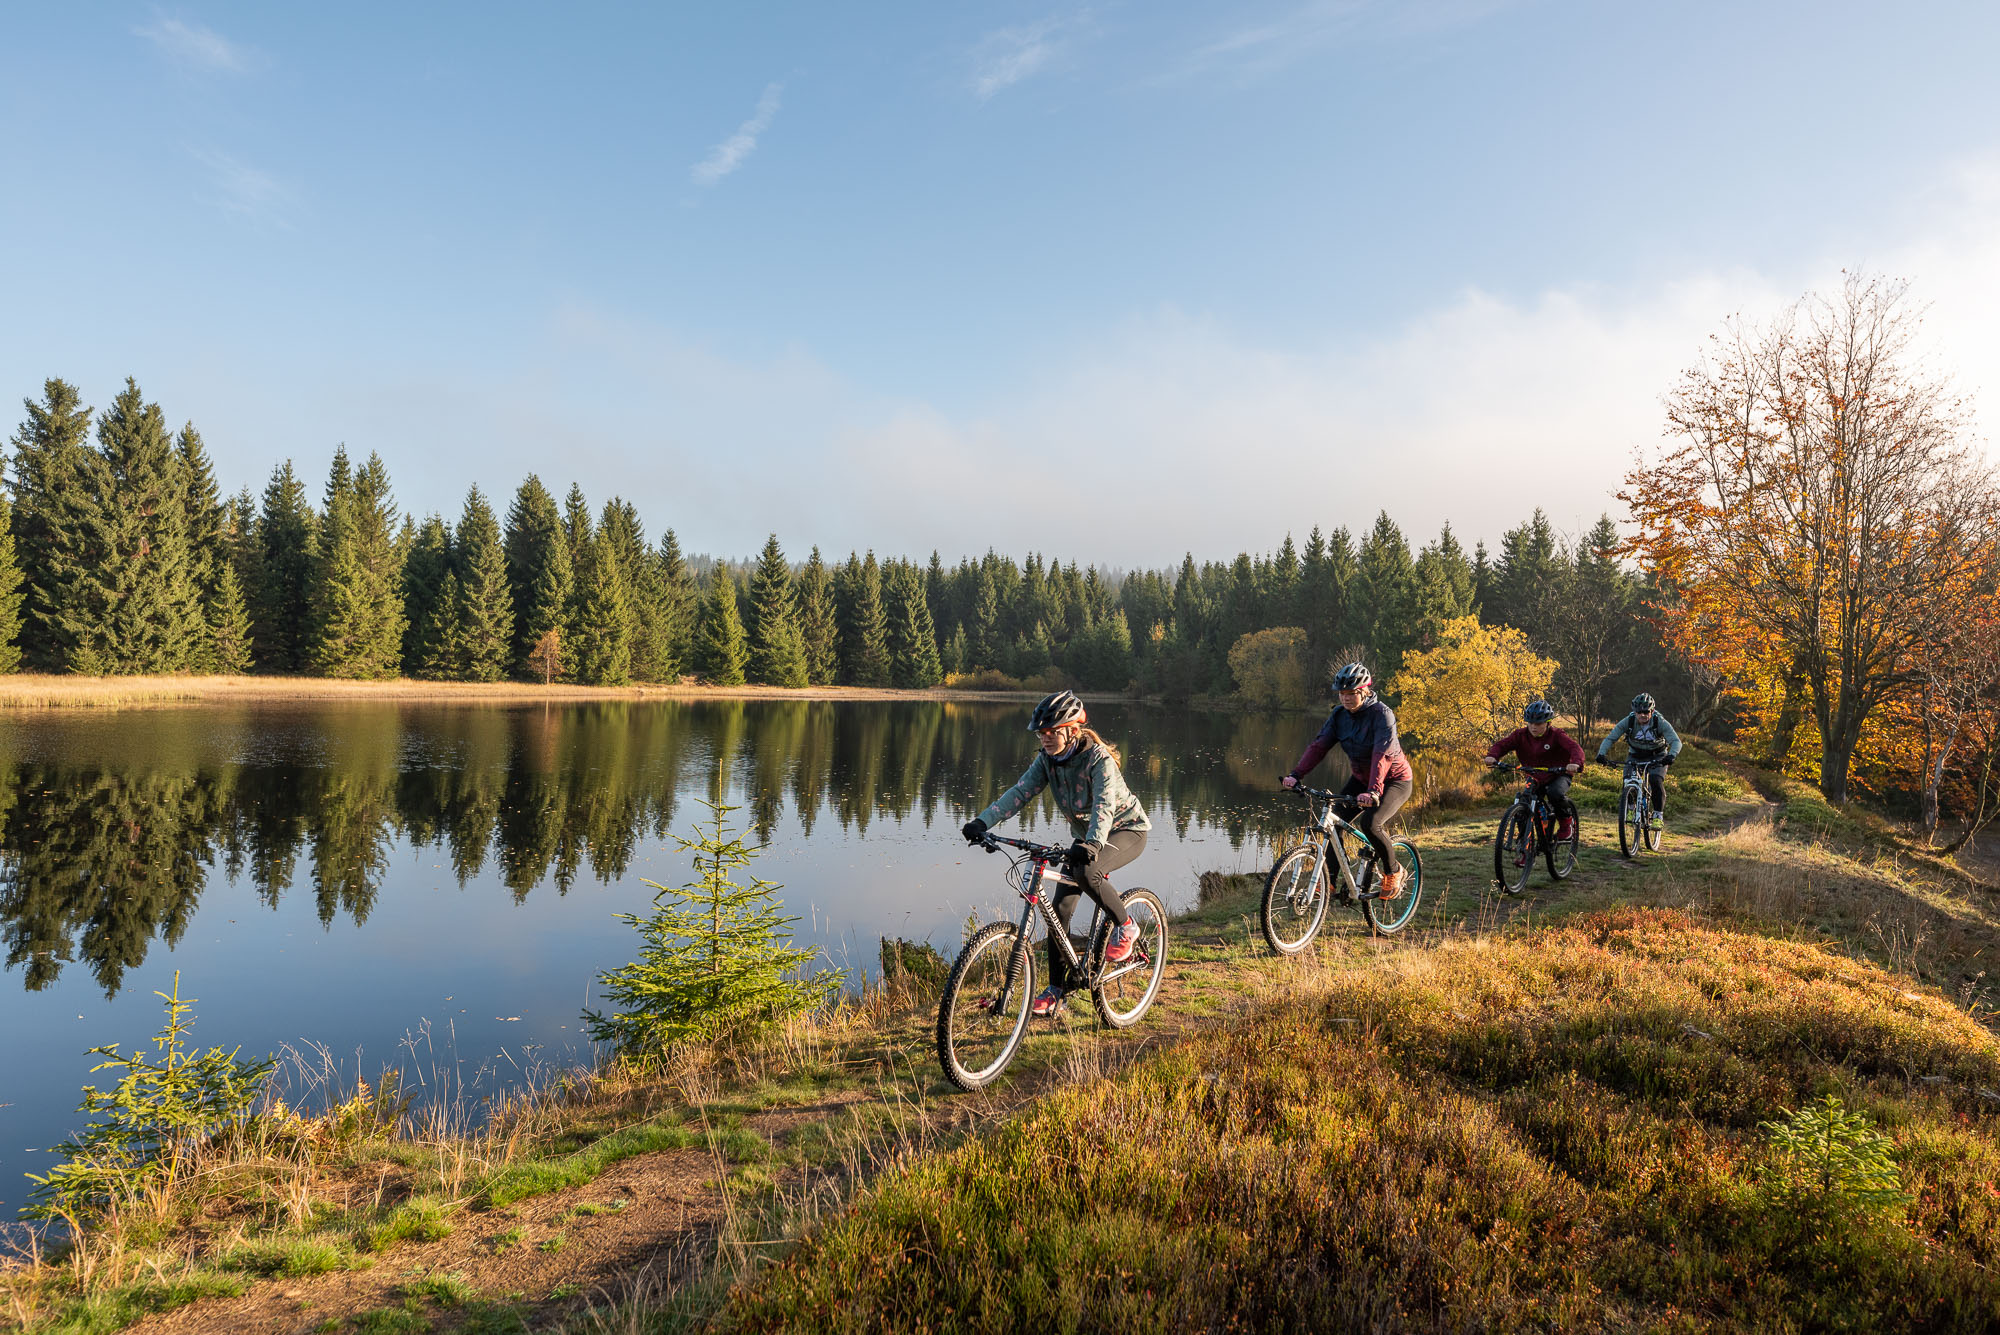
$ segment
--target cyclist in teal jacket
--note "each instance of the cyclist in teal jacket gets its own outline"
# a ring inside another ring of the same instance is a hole
[[[1040,738],[1041,748],[1020,780],[962,827],[967,842],[978,844],[991,826],[1016,814],[1047,788],[1075,838],[1066,861],[1066,870],[1117,924],[1106,950],[1106,959],[1119,963],[1130,956],[1140,932],[1106,874],[1131,862],[1143,852],[1151,821],[1124,781],[1115,750],[1087,725],[1085,709],[1075,693],[1065,690],[1046,697],[1035,710],[1029,726]],[[1048,946],[1052,985],[1034,999],[1034,1015],[1053,1014],[1069,991],[1080,985],[1051,936]],[[1067,931],[1080,899],[1077,889],[1067,889],[1052,905]]]
[[[1642,692],[1633,699],[1631,712],[1621,720],[1601,744],[1596,756],[1597,763],[1609,765],[1612,746],[1621,737],[1626,738],[1630,760],[1646,766],[1653,812],[1649,824],[1655,830],[1662,828],[1664,813],[1663,768],[1671,765],[1682,749],[1682,742],[1672,725],[1658,710],[1653,695]]]

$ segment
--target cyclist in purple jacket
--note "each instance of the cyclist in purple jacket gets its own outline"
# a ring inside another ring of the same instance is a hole
[[[1372,676],[1364,665],[1353,661],[1340,669],[1332,682],[1340,703],[1281,783],[1286,788],[1294,787],[1337,745],[1348,757],[1353,774],[1342,792],[1355,798],[1362,810],[1354,825],[1367,839],[1384,869],[1383,896],[1392,899],[1401,896],[1408,880],[1384,831],[1413,792],[1413,772],[1400,746],[1393,712],[1372,692]]]

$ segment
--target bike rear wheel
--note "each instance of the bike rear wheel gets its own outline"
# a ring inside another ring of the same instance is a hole
[[[1494,882],[1507,895],[1517,895],[1524,890],[1532,869],[1535,850],[1532,819],[1526,807],[1517,803],[1504,812],[1494,840]]]
[[[1028,1027],[1034,980],[1033,950],[1021,949],[1017,925],[1000,921],[981,929],[966,943],[946,981],[940,1001],[936,1038],[938,1057],[948,1079],[961,1090],[974,1091],[995,1080],[1015,1055]]]
[[[1551,832],[1549,840],[1544,846],[1544,856],[1549,873],[1558,882],[1565,880],[1574,872],[1580,843],[1580,819],[1572,818],[1570,838],[1560,839],[1555,836],[1560,829],[1559,822]]]
[[[1420,856],[1414,845],[1406,839],[1398,839],[1392,844],[1398,864],[1406,874],[1403,893],[1395,899],[1367,898],[1362,899],[1363,914],[1375,932],[1387,935],[1400,931],[1413,919],[1422,896],[1422,872]]]
[[[1287,955],[1297,953],[1310,943],[1324,922],[1330,896],[1322,842],[1317,839],[1287,852],[1268,873],[1262,899],[1260,922],[1266,941],[1276,953]]]
[[[1644,817],[1637,788],[1629,785],[1622,792],[1619,819],[1619,835],[1621,855],[1629,859],[1635,855],[1642,843],[1640,825]]]
[[[1124,1028],[1136,1023],[1156,1000],[1163,979],[1168,947],[1168,916],[1161,901],[1149,889],[1137,888],[1124,894],[1125,908],[1141,931],[1130,956],[1121,964],[1104,963],[1103,981],[1092,990],[1092,999],[1101,1022],[1112,1028]],[[1092,944],[1091,960],[1100,962],[1114,926],[1106,921]]]

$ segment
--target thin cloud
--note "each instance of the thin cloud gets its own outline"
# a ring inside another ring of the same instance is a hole
[[[1304,55],[1331,46],[1373,38],[1404,38],[1470,24],[1520,0],[1338,0],[1307,0],[1267,19],[1239,27],[1197,47],[1188,63],[1192,69],[1233,66],[1262,72],[1287,65]]]
[[[190,155],[209,172],[212,186],[218,193],[209,201],[224,212],[256,222],[287,226],[297,203],[295,193],[277,178],[226,153],[212,149],[189,149]]]
[[[133,30],[136,35],[150,40],[178,64],[202,71],[225,73],[244,73],[255,63],[249,49],[227,39],[212,29],[170,18],[162,18],[151,26]]]
[[[736,170],[757,146],[760,137],[769,127],[780,109],[782,84],[772,83],[764,90],[753,115],[731,135],[716,146],[706,158],[691,169],[691,178],[698,186],[711,187]]]
[[[1081,22],[1076,18],[1052,18],[1029,25],[999,29],[985,35],[973,50],[971,87],[976,96],[984,100],[1043,71],[1064,52]]]

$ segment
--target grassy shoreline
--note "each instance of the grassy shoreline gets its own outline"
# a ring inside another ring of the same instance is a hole
[[[1727,1276],[1808,1243],[1784,1231],[1758,1123],[1822,1092],[1843,1092],[1918,1157],[1925,1247],[1909,1251],[1910,1224],[1864,1218],[1872,1252],[1818,1260],[1971,1293],[1962,1258],[2000,1260],[2000,1201],[1970,1183],[1994,1155],[2000,1078],[1986,965],[2000,953],[2000,908],[1990,887],[1907,849],[1866,813],[1838,812],[1712,748],[1675,767],[1666,856],[1629,864],[1615,858],[1611,771],[1591,771],[1577,785],[1588,844],[1576,877],[1558,887],[1540,871],[1520,900],[1486,893],[1499,790],[1417,812],[1427,906],[1404,938],[1372,939],[1341,909],[1309,956],[1274,960],[1256,933],[1254,877],[1219,878],[1181,919],[1162,1005],[1134,1032],[1099,1034],[1080,1013],[1036,1031],[1007,1080],[975,1097],[946,1091],[930,1048],[933,999],[921,985],[892,981],[757,1048],[677,1072],[567,1072],[479,1129],[380,1118],[362,1101],[328,1118],[273,1120],[190,1195],[129,1220],[92,1253],[6,1274],[0,1324],[40,1331],[195,1331],[223,1324],[334,1331],[560,1329],[839,1328],[842,1306],[911,1327],[1009,1328],[1035,1285],[966,1284],[932,1269],[947,1225],[988,1276],[1044,1274],[1050,1294],[1112,1259],[1092,1238],[1127,1239],[1155,1294],[1120,1297],[1142,1326],[1160,1293],[1221,1314],[1229,1287],[1162,1238],[1209,1239],[1249,1269],[1316,1256],[1295,1199],[1259,1196],[1258,1226],[1224,1232],[1194,1192],[1186,1219],[1137,1189],[1152,1170],[1125,1157],[1117,1127],[1173,1127],[1172,1166],[1184,1186],[1236,1151],[1282,1173],[1271,1147],[1300,1141],[1343,1192],[1320,1222],[1360,1219],[1376,1232],[1347,1239],[1385,1275],[1422,1273],[1381,1200],[1430,1211],[1425,1165],[1457,1153],[1482,1187],[1456,1200],[1473,1259],[1498,1229],[1516,1242],[1455,1299],[1424,1289],[1432,1316],[1492,1325],[1686,1324],[1720,1293],[1763,1329],[1763,1298]],[[1668,1144],[1619,1162],[1704,1164],[1702,1180],[1583,1181],[1555,1147]],[[1707,1287],[1601,1245],[1614,1227],[1653,1229]],[[1356,1102],[1325,1081],[1302,1093],[1282,1072],[1328,1061],[1384,1097]],[[1028,1170],[1080,1175],[1067,1199],[1094,1203],[1071,1219],[1019,1183]],[[1625,1306],[1571,1284],[1540,1308],[1509,1296],[1583,1273]],[[1697,1224],[1724,1206],[1750,1221],[1742,1245]],[[1387,1179],[1348,1166],[1339,1146],[1374,1145]],[[1409,1136],[1384,1107],[1438,1109]],[[1311,1289],[1321,1314],[1347,1312],[1348,1290]],[[1709,1089],[1730,1090],[1728,1116],[1696,1115]],[[1196,1086],[1238,1090],[1249,1103],[1193,1099]],[[1520,1241],[1529,1214],[1563,1244]],[[1279,1124],[1240,1120],[1258,1107],[1292,1109]],[[1023,1253],[1015,1226],[1033,1217],[1040,1243]],[[1491,1186],[1532,1161],[1520,1193]],[[1005,1206],[965,1214],[967,1195]]]
[[[354,681],[316,677],[208,676],[91,677],[45,674],[20,674],[0,677],[0,710],[143,708],[209,703],[289,704],[303,701],[367,703],[486,704],[560,703],[598,701],[735,699],[814,700],[1024,700],[1040,698],[1036,691],[833,687],[786,688],[750,685],[731,687],[683,683],[651,683],[620,687],[593,687],[562,684],[431,682],[403,678],[381,681]]]

